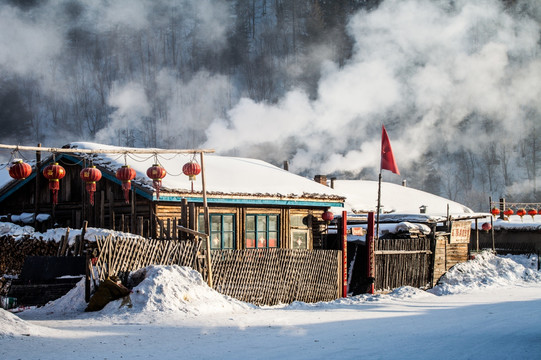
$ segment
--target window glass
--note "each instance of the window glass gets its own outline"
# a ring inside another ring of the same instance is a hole
[[[226,249],[233,249],[234,247],[234,234],[231,232],[226,232],[225,234],[224,232],[223,243],[223,248]]]
[[[255,231],[255,227],[256,221],[255,223],[256,216],[252,215],[247,215],[246,218],[246,230],[250,232],[254,232]]]
[[[302,215],[291,215],[290,218],[290,222],[292,227],[307,227],[306,216]]]
[[[210,215],[211,231],[212,232],[221,232],[222,227],[221,225],[222,221],[222,217],[218,215],[212,215],[211,217]]]
[[[223,228],[224,232],[228,232],[233,231],[234,227],[234,216],[232,215],[224,215],[223,218]]]
[[[308,247],[308,233],[307,231],[297,230],[292,230],[292,248],[295,249],[307,249]]]

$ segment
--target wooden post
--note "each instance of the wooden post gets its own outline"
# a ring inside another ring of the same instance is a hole
[[[109,211],[109,225],[110,229],[115,230],[114,207],[114,195],[110,184],[108,182],[106,186],[107,188],[108,205]]]
[[[138,216],[137,221],[137,234],[141,236],[143,236],[144,223],[144,219],[143,216]]]
[[[505,216],[504,214],[505,208],[505,198],[500,198],[500,219],[504,220]]]
[[[479,252],[479,231],[478,220],[476,217],[475,222],[476,238],[476,251]]]
[[[374,239],[374,212],[368,212],[367,234],[366,235],[368,251],[367,252],[368,256],[367,263],[368,266],[367,273],[370,286],[369,293],[374,295],[375,291],[374,285],[375,281],[375,262]]]
[[[100,209],[99,220],[99,224],[100,228],[103,228],[105,223],[104,220],[104,215],[105,217],[104,210],[105,201],[104,196],[105,193],[102,189],[100,192]]]
[[[85,272],[85,301],[88,303],[90,299],[90,283],[92,268],[91,259],[89,250],[88,250],[86,251],[85,252],[86,261]]]
[[[87,230],[88,222],[89,221],[85,221],[84,220],[83,225],[81,232],[80,245],[78,255],[81,256],[83,252],[83,250],[85,243],[85,235]]]
[[[188,221],[188,203],[186,198],[183,198],[181,202],[181,217],[180,222],[181,220],[181,226],[186,227],[184,228],[189,228]],[[180,237],[181,240],[185,240],[187,239],[187,235],[185,232],[181,232]]]
[[[201,176],[203,197],[203,201],[205,222],[205,233],[207,234],[206,241],[206,254],[208,282],[209,287],[213,288],[212,270],[211,257],[210,234],[209,214],[207,201],[206,186],[205,180],[204,159],[204,153],[202,152],[200,153],[201,171]]]
[[[190,228],[192,230],[196,230],[196,210],[195,205],[194,203],[190,203],[189,206],[189,221],[188,228]],[[195,238],[194,235],[190,234],[189,235],[189,239],[192,240]]]
[[[343,211],[342,214],[342,249],[343,263],[342,268],[343,272],[342,277],[342,296],[347,298],[348,285],[347,287],[348,282],[347,251],[347,211]]]
[[[131,193],[131,211],[130,228],[130,232],[131,232],[135,233],[136,229],[135,225],[136,219],[136,194],[135,187],[133,187]]]
[[[174,240],[178,239],[178,222],[176,216],[174,219],[173,217],[172,230],[172,239]]]
[[[121,226],[120,231],[125,232],[125,218],[124,214],[121,214]]]
[[[59,256],[64,256],[66,255],[66,251],[69,243],[69,234],[70,230],[68,226],[66,229],[66,233],[61,245],[61,248]]]
[[[35,178],[34,199],[34,223],[33,225],[36,230],[37,227],[37,216],[39,212],[39,182],[40,178],[41,158],[41,153],[40,151],[36,151],[36,174]],[[41,147],[41,143],[39,143],[37,147]]]

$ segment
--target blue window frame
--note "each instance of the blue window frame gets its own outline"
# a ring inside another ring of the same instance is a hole
[[[217,250],[222,249],[235,249],[235,214],[209,214],[210,228],[210,237],[211,249]],[[200,232],[205,232],[204,219],[204,214],[199,215],[198,227]]]
[[[252,248],[279,248],[279,215],[269,214],[251,214],[246,216],[246,222],[245,247],[249,249]]]

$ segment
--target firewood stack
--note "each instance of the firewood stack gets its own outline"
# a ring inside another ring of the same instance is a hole
[[[33,238],[29,236],[26,236],[21,239],[16,239],[11,236],[0,237],[0,276],[7,274],[15,275],[20,274],[26,256],[56,256],[58,251],[59,244],[53,240],[45,241],[47,240]]]

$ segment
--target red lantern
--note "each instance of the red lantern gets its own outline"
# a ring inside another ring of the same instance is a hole
[[[535,209],[530,209],[529,208],[528,213],[532,218],[533,221],[535,215],[537,215],[538,211]]]
[[[328,223],[334,219],[334,215],[333,213],[329,211],[325,211],[322,215],[323,220],[327,223]]]
[[[192,187],[192,191],[193,193],[193,182],[196,178],[196,175],[200,174],[201,170],[201,168],[199,164],[193,160],[184,165],[182,169],[183,173],[188,176],[190,181],[192,182],[191,187]]]
[[[189,176],[189,181],[193,181],[196,179],[196,175],[199,175],[201,171],[201,167],[198,163],[194,161],[190,161],[183,166],[182,170],[185,175]]]
[[[9,168],[9,175],[13,178],[18,180],[22,180],[28,177],[32,172],[32,167],[28,164],[22,161],[22,160],[18,160],[13,162]]]
[[[162,179],[166,176],[166,172],[165,168],[164,168],[158,164],[154,164],[152,167],[148,168],[146,173],[149,178],[153,180],[153,187],[155,188],[156,192],[157,199],[159,200],[159,193],[162,183]]]
[[[541,208],[539,209],[538,210],[538,215],[541,215]]]
[[[58,200],[58,191],[60,187],[59,180],[65,176],[65,169],[56,162],[49,165],[43,170],[43,174],[49,181],[49,188],[53,194],[53,204],[57,204]]]
[[[492,208],[491,210],[491,214],[495,217],[499,215],[500,214],[500,210],[497,208]]]
[[[482,224],[482,230],[486,231],[487,232],[491,230],[492,228],[491,224],[487,222],[486,222]]]
[[[521,217],[521,222],[523,217],[525,214],[526,216],[526,210],[522,208],[520,209],[518,209],[516,214]]]
[[[504,215],[508,218],[510,218],[508,217],[514,214],[514,211],[511,209],[509,208],[504,211]]]
[[[93,206],[94,204],[94,194],[96,190],[96,182],[100,180],[102,176],[101,171],[94,166],[92,166],[83,169],[80,173],[80,177],[86,183],[85,187],[89,195],[90,204]]]
[[[116,178],[120,180],[122,183],[122,189],[124,193],[125,202],[129,204],[129,192],[131,188],[131,180],[133,180],[134,179],[136,175],[136,171],[128,165],[123,166],[117,170],[116,174]]]

